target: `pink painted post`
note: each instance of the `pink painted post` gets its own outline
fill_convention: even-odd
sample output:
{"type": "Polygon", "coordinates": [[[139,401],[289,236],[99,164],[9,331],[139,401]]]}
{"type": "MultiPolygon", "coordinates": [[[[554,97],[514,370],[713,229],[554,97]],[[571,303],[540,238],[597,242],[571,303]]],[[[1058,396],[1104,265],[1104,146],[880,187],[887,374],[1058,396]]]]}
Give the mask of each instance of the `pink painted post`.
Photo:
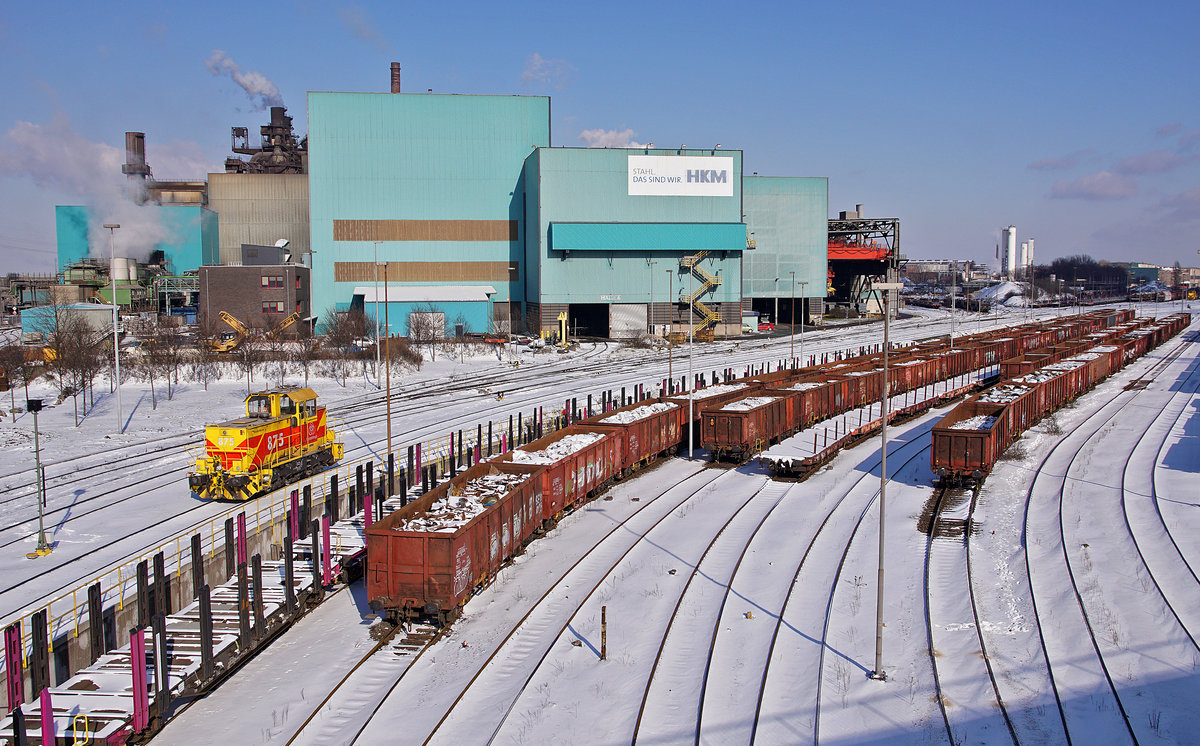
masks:
{"type": "Polygon", "coordinates": [[[420,474],[423,470],[422,451],[421,443],[419,441],[415,447],[415,464],[416,474],[420,474]]]}
{"type": "Polygon", "coordinates": [[[134,732],[139,732],[147,728],[149,724],[149,712],[148,689],[146,665],[145,632],[140,628],[132,631],[130,641],[134,707],[132,727],[134,732]]]}
{"type": "Polygon", "coordinates": [[[42,743],[47,745],[56,743],[56,733],[50,692],[47,688],[42,690],[40,697],[41,719],[41,735],[42,743]]]}
{"type": "Polygon", "coordinates": [[[5,627],[4,639],[5,649],[5,669],[7,684],[8,706],[10,712],[23,703],[23,652],[21,630],[21,624],[19,620],[5,627]]]}
{"type": "Polygon", "coordinates": [[[366,495],[363,500],[364,510],[364,521],[365,527],[369,528],[373,522],[373,511],[374,495],[366,495]]]}
{"type": "Polygon", "coordinates": [[[507,433],[501,435],[501,439],[502,453],[508,452],[508,437],[507,433]]]}
{"type": "Polygon", "coordinates": [[[332,555],[330,535],[331,530],[329,514],[326,514],[321,517],[323,574],[323,585],[327,586],[331,585],[332,579],[332,555]]]}
{"type": "Polygon", "coordinates": [[[246,515],[244,511],[237,516],[237,558],[238,564],[243,564],[247,563],[246,515]]]}
{"type": "Polygon", "coordinates": [[[480,462],[482,453],[481,452],[481,446],[477,443],[474,447],[474,463],[478,464],[480,462]]]}
{"type": "Polygon", "coordinates": [[[290,494],[290,500],[291,512],[290,519],[291,535],[294,542],[299,542],[300,538],[299,527],[299,490],[292,490],[290,494]]]}

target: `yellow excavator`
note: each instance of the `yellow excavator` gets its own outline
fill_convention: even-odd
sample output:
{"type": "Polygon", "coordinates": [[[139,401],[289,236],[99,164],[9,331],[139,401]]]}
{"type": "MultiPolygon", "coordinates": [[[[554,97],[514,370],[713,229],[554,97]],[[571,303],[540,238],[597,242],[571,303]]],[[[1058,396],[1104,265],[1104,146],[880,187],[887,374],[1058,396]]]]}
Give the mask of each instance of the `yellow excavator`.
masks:
{"type": "MultiPolygon", "coordinates": [[[[217,339],[208,342],[210,349],[217,353],[227,353],[235,351],[252,332],[235,317],[224,311],[219,311],[219,317],[234,330],[222,333],[217,339]]],[[[300,313],[295,312],[283,320],[268,332],[267,336],[272,339],[277,339],[283,332],[294,324],[301,318],[300,313]]]]}

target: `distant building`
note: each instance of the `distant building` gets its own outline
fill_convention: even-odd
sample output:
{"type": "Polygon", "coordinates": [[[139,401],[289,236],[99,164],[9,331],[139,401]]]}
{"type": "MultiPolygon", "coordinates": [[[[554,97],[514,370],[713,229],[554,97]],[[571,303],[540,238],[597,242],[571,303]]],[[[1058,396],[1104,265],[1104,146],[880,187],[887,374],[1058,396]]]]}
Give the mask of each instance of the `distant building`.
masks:
{"type": "Polygon", "coordinates": [[[198,314],[217,322],[221,311],[228,313],[248,327],[268,330],[274,328],[293,313],[300,313],[300,322],[288,328],[283,336],[294,338],[300,331],[302,323],[307,323],[310,330],[314,320],[310,303],[311,273],[308,267],[294,264],[241,266],[231,265],[202,266],[199,271],[199,297],[197,307],[198,314]]]}

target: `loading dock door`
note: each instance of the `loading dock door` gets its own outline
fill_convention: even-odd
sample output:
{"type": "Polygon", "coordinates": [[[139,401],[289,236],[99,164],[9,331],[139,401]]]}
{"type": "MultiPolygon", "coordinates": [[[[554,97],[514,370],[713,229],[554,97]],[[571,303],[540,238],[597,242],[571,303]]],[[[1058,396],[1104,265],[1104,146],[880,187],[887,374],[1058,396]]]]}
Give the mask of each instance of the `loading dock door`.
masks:
{"type": "Polygon", "coordinates": [[[611,304],[610,309],[610,334],[613,339],[635,339],[647,333],[647,308],[645,304],[611,304]]]}

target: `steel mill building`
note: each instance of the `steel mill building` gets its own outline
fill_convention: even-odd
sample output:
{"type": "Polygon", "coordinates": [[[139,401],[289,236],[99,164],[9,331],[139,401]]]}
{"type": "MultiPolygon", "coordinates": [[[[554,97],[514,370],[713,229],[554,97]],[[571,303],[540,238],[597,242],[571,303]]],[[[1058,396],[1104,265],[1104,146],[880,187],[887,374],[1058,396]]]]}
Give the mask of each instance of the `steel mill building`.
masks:
{"type": "MultiPolygon", "coordinates": [[[[387,320],[392,334],[406,336],[412,313],[437,313],[446,331],[551,333],[565,322],[571,335],[621,338],[690,327],[729,336],[740,334],[743,309],[756,309],[786,325],[793,316],[821,313],[826,288],[828,189],[827,178],[744,175],[742,150],[686,147],[591,148],[551,146],[551,100],[541,96],[400,93],[397,66],[393,66],[392,93],[309,92],[307,139],[297,141],[281,108],[262,129],[262,145],[251,148],[244,128],[233,128],[234,152],[254,154],[249,162],[230,157],[224,174],[209,174],[208,190],[193,208],[216,213],[220,241],[206,234],[202,263],[237,264],[238,245],[290,240],[289,261],[311,265],[311,320],[331,310],[362,309],[387,320]]],[[[161,247],[176,274],[198,269],[195,250],[173,251],[169,240],[161,247]]],[[[103,232],[60,232],[60,261],[80,256],[79,237],[103,232]]],[[[146,178],[144,159],[131,158],[130,178],[146,178]]],[[[90,249],[107,261],[108,245],[90,249]]]]}

